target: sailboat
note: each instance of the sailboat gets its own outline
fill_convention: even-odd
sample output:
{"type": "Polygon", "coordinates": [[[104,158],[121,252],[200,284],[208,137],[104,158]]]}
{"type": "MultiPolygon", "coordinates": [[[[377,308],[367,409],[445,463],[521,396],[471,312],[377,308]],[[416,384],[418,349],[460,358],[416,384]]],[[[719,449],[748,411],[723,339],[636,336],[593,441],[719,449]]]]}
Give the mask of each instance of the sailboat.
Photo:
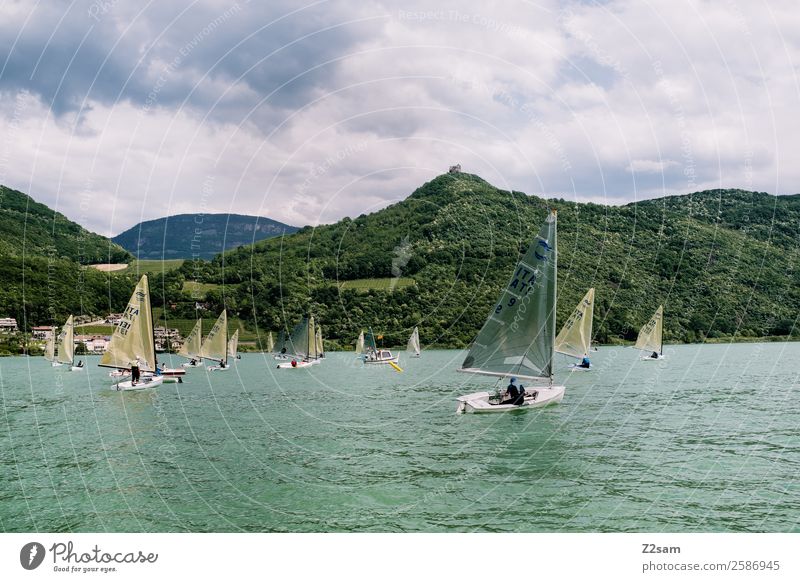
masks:
{"type": "Polygon", "coordinates": [[[160,385],[163,381],[163,376],[155,373],[157,369],[152,314],[149,291],[148,278],[146,274],[140,279],[123,313],[120,321],[115,329],[110,342],[100,361],[99,366],[114,368],[122,374],[128,373],[137,360],[141,375],[139,381],[127,380],[116,383],[116,389],[121,391],[143,389],[160,385]]]}
{"type": "Polygon", "coordinates": [[[420,345],[418,328],[414,327],[413,331],[408,341],[406,351],[410,353],[412,357],[420,358],[420,345]]]}
{"type": "Polygon", "coordinates": [[[663,350],[663,305],[660,305],[648,322],[642,327],[638,335],[634,348],[648,353],[641,356],[642,360],[652,361],[664,359],[663,350]]]}
{"type": "Polygon", "coordinates": [[[546,387],[524,387],[524,398],[521,405],[501,403],[501,396],[484,391],[458,397],[457,413],[487,413],[545,406],[562,400],[566,387],[553,385],[557,260],[557,213],[551,210],[539,233],[515,268],[508,284],[502,292],[473,343],[459,372],[546,383],[546,387]]]}
{"type": "Polygon", "coordinates": [[[208,366],[207,371],[225,371],[229,369],[227,361],[228,355],[228,343],[227,314],[225,308],[218,318],[207,336],[201,345],[200,356],[204,359],[212,360],[218,362],[217,365],[208,366]]]}
{"type": "Polygon", "coordinates": [[[49,361],[52,367],[58,367],[62,364],[56,360],[56,347],[55,328],[53,328],[47,341],[45,347],[45,351],[44,355],[45,359],[49,361]]]}
{"type": "Polygon", "coordinates": [[[64,364],[68,365],[71,371],[82,371],[84,368],[82,364],[79,366],[74,365],[74,329],[73,316],[70,315],[58,337],[57,348],[58,355],[56,361],[60,364],[64,364]]]}
{"type": "Polygon", "coordinates": [[[268,332],[266,348],[267,353],[271,353],[273,352],[275,348],[275,344],[273,338],[272,331],[268,332]]]}
{"type": "Polygon", "coordinates": [[[325,358],[325,354],[322,335],[321,326],[317,324],[316,328],[315,343],[315,351],[317,356],[313,363],[321,363],[321,360],[325,358]]]}
{"type": "Polygon", "coordinates": [[[356,343],[355,350],[357,357],[363,357],[366,353],[364,332],[365,331],[361,330],[356,343]]]}
{"type": "Polygon", "coordinates": [[[181,356],[191,360],[180,365],[184,368],[197,367],[202,367],[202,360],[200,356],[200,352],[202,343],[202,319],[198,318],[187,338],[177,353],[181,356]]]}
{"type": "Polygon", "coordinates": [[[591,287],[568,319],[555,340],[555,351],[559,353],[579,359],[580,361],[569,366],[573,371],[588,371],[592,368],[588,358],[592,335],[593,311],[595,290],[591,287]]]}
{"type": "Polygon", "coordinates": [[[238,352],[239,330],[237,329],[230,338],[227,345],[228,355],[229,359],[232,360],[240,359],[240,357],[237,352],[238,352]]]}
{"type": "Polygon", "coordinates": [[[273,356],[275,360],[289,360],[293,352],[291,346],[287,340],[285,329],[281,329],[278,335],[278,340],[274,347],[273,356]]]}
{"type": "Polygon", "coordinates": [[[290,361],[281,363],[277,365],[277,369],[295,369],[308,367],[316,363],[319,357],[316,330],[313,316],[309,316],[304,318],[294,329],[286,345],[288,353],[291,346],[290,361]]]}
{"type": "MultiPolygon", "coordinates": [[[[378,348],[376,344],[376,339],[370,327],[368,333],[365,337],[365,342],[366,350],[363,359],[365,364],[388,364],[396,367],[398,361],[398,357],[393,355],[390,350],[382,348],[378,348]]],[[[383,339],[380,335],[378,339],[383,339]]]]}

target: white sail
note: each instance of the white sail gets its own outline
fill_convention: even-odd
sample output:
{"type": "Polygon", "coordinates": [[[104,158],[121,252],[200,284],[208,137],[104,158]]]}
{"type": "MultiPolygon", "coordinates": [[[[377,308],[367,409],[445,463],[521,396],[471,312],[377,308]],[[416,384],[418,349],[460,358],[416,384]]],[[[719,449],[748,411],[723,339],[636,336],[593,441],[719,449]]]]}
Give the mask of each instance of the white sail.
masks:
{"type": "Polygon", "coordinates": [[[357,339],[355,351],[359,354],[365,354],[366,352],[365,346],[364,331],[362,330],[359,335],[358,339],[357,339]]]}
{"type": "Polygon", "coordinates": [[[228,357],[232,358],[236,358],[238,347],[239,335],[239,331],[240,330],[236,329],[228,342],[228,357]]]}
{"type": "Polygon", "coordinates": [[[213,360],[220,362],[225,362],[227,358],[227,345],[228,341],[227,332],[227,319],[226,310],[223,310],[210,331],[201,345],[200,356],[203,358],[213,360]]]}
{"type": "Polygon", "coordinates": [[[141,371],[155,371],[157,362],[154,345],[152,313],[150,301],[149,288],[147,275],[143,275],[133,293],[119,323],[115,329],[108,347],[101,359],[100,366],[122,369],[129,369],[134,361],[138,358],[141,371]]]}
{"type": "Polygon", "coordinates": [[[408,341],[406,350],[414,355],[419,356],[420,354],[420,347],[418,327],[415,327],[408,341]]]}
{"type": "Polygon", "coordinates": [[[663,304],[656,311],[647,323],[641,329],[636,341],[635,348],[643,351],[663,353],[663,343],[662,339],[663,327],[663,304]]]}
{"type": "Polygon", "coordinates": [[[181,356],[192,359],[199,357],[202,343],[202,319],[199,318],[184,342],[177,354],[181,356]]]}
{"type": "Polygon", "coordinates": [[[317,324],[316,328],[315,341],[315,350],[317,358],[324,357],[324,350],[321,326],[317,324]]]}
{"type": "Polygon", "coordinates": [[[55,354],[55,329],[53,328],[45,346],[45,353],[44,355],[45,359],[51,362],[55,362],[56,357],[55,354]]]}
{"type": "Polygon", "coordinates": [[[515,376],[521,379],[552,379],[555,332],[556,280],[557,272],[557,215],[553,210],[548,216],[538,235],[516,266],[509,282],[503,290],[473,344],[459,371],[504,377],[515,376]]]}
{"type": "Polygon", "coordinates": [[[555,351],[570,356],[581,358],[588,355],[592,336],[593,309],[594,303],[594,288],[590,288],[584,297],[570,316],[555,340],[555,351]]]}
{"type": "Polygon", "coordinates": [[[272,332],[270,331],[268,334],[266,347],[266,351],[269,352],[273,352],[275,348],[272,332]]]}
{"type": "Polygon", "coordinates": [[[72,364],[74,360],[74,334],[73,317],[71,314],[58,337],[57,346],[57,362],[64,364],[72,364]]]}

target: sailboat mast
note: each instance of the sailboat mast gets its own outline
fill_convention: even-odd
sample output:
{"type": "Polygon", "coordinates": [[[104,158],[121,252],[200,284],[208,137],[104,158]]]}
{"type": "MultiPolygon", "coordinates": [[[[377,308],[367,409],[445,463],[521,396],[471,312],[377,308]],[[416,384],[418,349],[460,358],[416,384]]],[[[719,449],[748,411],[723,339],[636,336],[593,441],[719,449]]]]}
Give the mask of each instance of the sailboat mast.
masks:
{"type": "Polygon", "coordinates": [[[554,373],[553,374],[554,367],[553,363],[554,357],[555,341],[556,333],[555,326],[557,303],[557,291],[558,287],[557,282],[558,257],[557,234],[557,210],[552,208],[553,220],[554,222],[552,247],[554,251],[553,256],[554,265],[553,269],[554,291],[554,299],[552,305],[554,325],[551,326],[551,338],[549,382],[552,388],[554,373]]]}

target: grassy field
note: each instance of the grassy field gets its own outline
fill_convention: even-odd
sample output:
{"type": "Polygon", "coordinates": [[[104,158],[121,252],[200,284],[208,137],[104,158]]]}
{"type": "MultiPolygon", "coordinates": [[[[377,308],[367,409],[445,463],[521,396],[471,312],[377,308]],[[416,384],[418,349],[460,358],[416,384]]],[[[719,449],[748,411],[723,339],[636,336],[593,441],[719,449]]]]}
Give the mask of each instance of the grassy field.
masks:
{"type": "Polygon", "coordinates": [[[367,290],[390,290],[396,288],[401,288],[415,285],[414,279],[401,277],[402,278],[387,278],[359,279],[339,282],[339,287],[341,290],[350,289],[366,291],[367,290]]]}
{"type": "Polygon", "coordinates": [[[195,293],[200,293],[204,294],[211,290],[217,289],[222,286],[217,284],[196,282],[197,281],[185,281],[182,289],[184,292],[195,293]]]}
{"type": "Polygon", "coordinates": [[[80,325],[75,327],[75,333],[82,335],[110,335],[113,333],[114,327],[113,325],[92,325],[80,326],[80,325]]]}
{"type": "MultiPolygon", "coordinates": [[[[165,321],[163,318],[163,308],[153,308],[154,325],[178,329],[180,334],[184,337],[188,335],[195,324],[196,319],[181,319],[168,317],[165,321]]],[[[229,318],[228,323],[229,333],[233,333],[238,328],[240,341],[256,341],[258,336],[255,331],[245,326],[244,322],[237,318],[229,318]]],[[[203,335],[209,332],[214,323],[215,318],[204,318],[202,325],[203,335]]],[[[263,334],[267,333],[262,331],[263,334]]]]}

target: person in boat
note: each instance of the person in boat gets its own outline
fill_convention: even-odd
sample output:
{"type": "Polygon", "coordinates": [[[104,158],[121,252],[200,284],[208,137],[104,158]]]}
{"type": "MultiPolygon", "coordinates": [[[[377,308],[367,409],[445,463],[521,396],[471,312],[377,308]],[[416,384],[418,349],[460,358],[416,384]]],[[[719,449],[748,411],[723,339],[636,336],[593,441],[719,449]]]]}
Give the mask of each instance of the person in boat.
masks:
{"type": "Polygon", "coordinates": [[[516,384],[517,378],[512,377],[506,391],[506,399],[500,402],[501,405],[505,404],[522,405],[524,402],[525,389],[521,384],[518,388],[516,384]]]}
{"type": "Polygon", "coordinates": [[[192,358],[190,361],[190,365],[192,366],[196,366],[197,364],[197,362],[195,358],[192,358]]]}
{"type": "Polygon", "coordinates": [[[292,368],[296,368],[297,366],[297,361],[294,359],[292,359],[291,364],[292,368]]]}
{"type": "Polygon", "coordinates": [[[654,351],[651,355],[651,358],[654,359],[658,359],[659,357],[659,353],[654,351]]]}
{"type": "Polygon", "coordinates": [[[131,369],[131,381],[134,386],[140,379],[140,366],[138,357],[130,363],[131,369]]]}
{"type": "Polygon", "coordinates": [[[83,363],[82,360],[79,360],[76,366],[76,367],[81,368],[83,367],[83,363]]]}
{"type": "Polygon", "coordinates": [[[288,349],[284,346],[280,351],[281,354],[286,354],[287,350],[288,349]]]}
{"type": "Polygon", "coordinates": [[[589,358],[588,356],[584,356],[580,364],[579,363],[579,367],[583,368],[588,369],[591,367],[591,363],[589,358]]]}
{"type": "Polygon", "coordinates": [[[236,357],[237,360],[241,360],[241,355],[239,354],[237,354],[236,357]]]}
{"type": "Polygon", "coordinates": [[[220,361],[220,363],[219,367],[222,369],[226,368],[227,367],[225,362],[224,361],[220,361]]]}

